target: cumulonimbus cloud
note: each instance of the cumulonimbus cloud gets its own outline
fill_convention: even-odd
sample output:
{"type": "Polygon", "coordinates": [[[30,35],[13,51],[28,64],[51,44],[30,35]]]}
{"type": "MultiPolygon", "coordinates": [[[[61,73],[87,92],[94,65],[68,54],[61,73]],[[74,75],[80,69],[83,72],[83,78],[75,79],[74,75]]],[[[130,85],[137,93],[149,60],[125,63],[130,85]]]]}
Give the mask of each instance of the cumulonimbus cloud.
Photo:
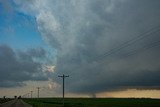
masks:
{"type": "MultiPolygon", "coordinates": [[[[138,39],[139,34],[145,32],[154,27],[160,25],[160,13],[159,8],[160,2],[157,0],[153,1],[149,0],[142,0],[140,1],[136,0],[132,1],[122,0],[81,0],[77,1],[73,0],[68,1],[66,0],[60,1],[62,0],[42,0],[28,1],[27,4],[20,0],[14,0],[19,6],[19,11],[29,15],[33,15],[36,19],[38,28],[42,36],[53,48],[57,49],[57,61],[54,81],[59,82],[59,79],[57,79],[57,74],[68,74],[71,76],[67,80],[68,85],[67,89],[72,92],[87,93],[93,93],[106,90],[120,87],[143,86],[150,87],[155,86],[159,86],[160,80],[158,77],[160,76],[160,61],[159,56],[160,54],[159,47],[153,44],[160,40],[158,31],[151,33],[144,33],[142,39],[138,39]],[[128,42],[128,46],[126,45],[120,45],[131,40],[132,42],[128,42]],[[110,51],[115,48],[114,52],[110,51]],[[127,54],[134,54],[130,56],[127,54]],[[123,57],[127,55],[129,57],[123,57]],[[133,43],[132,39],[135,41],[133,43]],[[114,47],[118,47],[117,49],[114,47]]],[[[156,30],[160,27],[157,27],[153,30],[156,30]]]]}

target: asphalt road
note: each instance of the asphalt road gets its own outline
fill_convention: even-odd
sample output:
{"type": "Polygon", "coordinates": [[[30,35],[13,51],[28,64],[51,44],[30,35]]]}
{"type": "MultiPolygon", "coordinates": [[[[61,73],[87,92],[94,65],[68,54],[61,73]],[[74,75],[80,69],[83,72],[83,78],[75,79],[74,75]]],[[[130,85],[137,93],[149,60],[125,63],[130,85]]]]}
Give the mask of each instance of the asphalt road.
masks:
{"type": "Polygon", "coordinates": [[[0,105],[0,107],[32,107],[32,106],[26,103],[21,99],[14,99],[16,100],[12,100],[7,102],[0,105]]]}

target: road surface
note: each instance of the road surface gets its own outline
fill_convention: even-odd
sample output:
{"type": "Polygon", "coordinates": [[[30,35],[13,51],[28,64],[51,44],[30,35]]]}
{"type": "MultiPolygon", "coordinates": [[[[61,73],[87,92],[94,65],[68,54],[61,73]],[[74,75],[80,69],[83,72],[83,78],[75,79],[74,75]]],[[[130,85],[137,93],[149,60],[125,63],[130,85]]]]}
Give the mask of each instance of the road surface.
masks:
{"type": "Polygon", "coordinates": [[[21,99],[14,99],[16,100],[12,100],[7,102],[0,105],[0,107],[32,107],[32,106],[26,103],[21,99]]]}

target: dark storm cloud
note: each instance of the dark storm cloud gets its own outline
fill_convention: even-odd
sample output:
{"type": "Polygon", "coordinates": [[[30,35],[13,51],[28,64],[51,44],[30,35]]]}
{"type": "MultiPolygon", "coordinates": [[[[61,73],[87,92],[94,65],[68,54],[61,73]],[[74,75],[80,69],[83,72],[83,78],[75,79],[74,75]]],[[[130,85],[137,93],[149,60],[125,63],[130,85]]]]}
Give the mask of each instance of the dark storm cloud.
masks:
{"type": "MultiPolygon", "coordinates": [[[[70,51],[64,55],[59,55],[57,66],[57,75],[63,73],[72,75],[67,80],[68,90],[73,92],[86,93],[92,93],[124,87],[152,86],[159,86],[160,80],[159,78],[160,74],[159,52],[160,47],[154,47],[147,51],[142,46],[148,47],[156,41],[160,40],[159,33],[155,33],[139,41],[136,40],[136,43],[123,49],[117,52],[112,52],[116,54],[107,55],[109,57],[102,57],[99,62],[93,61],[96,59],[97,61],[97,56],[102,55],[107,52],[125,42],[135,37],[139,34],[148,30],[154,26],[160,24],[159,20],[160,16],[159,8],[160,2],[156,1],[155,2],[147,1],[129,1],[123,2],[113,1],[112,10],[105,11],[106,6],[111,6],[111,4],[108,4],[106,0],[99,1],[96,0],[89,2],[85,8],[86,12],[76,17],[85,17],[80,24],[70,22],[77,25],[75,28],[72,28],[73,32],[76,29],[77,34],[75,34],[76,38],[73,48],[66,48],[70,51]],[[136,50],[134,55],[127,57],[122,57],[129,53],[133,51],[131,50],[136,50]]],[[[65,50],[60,52],[62,53],[67,51],[65,50]]]]}
{"type": "Polygon", "coordinates": [[[44,81],[48,79],[48,78],[44,72],[42,70],[42,63],[37,59],[42,59],[42,57],[46,58],[45,57],[46,54],[44,49],[40,48],[36,49],[32,49],[25,51],[27,52],[21,52],[23,51],[16,52],[11,48],[8,46],[4,45],[0,45],[0,87],[13,87],[26,85],[23,82],[31,80],[40,81],[44,81]]]}
{"type": "MultiPolygon", "coordinates": [[[[149,30],[154,27],[157,27],[153,29],[155,30],[159,29],[160,21],[160,1],[158,0],[131,0],[81,0],[77,1],[73,0],[67,1],[68,0],[61,1],[59,0],[55,1],[49,0],[47,1],[37,1],[30,3],[30,6],[25,9],[29,11],[21,10],[24,12],[31,15],[34,13],[37,20],[37,25],[42,35],[47,42],[52,46],[57,49],[57,61],[56,68],[55,77],[54,81],[60,83],[60,79],[57,79],[57,75],[62,74],[69,74],[71,77],[66,79],[67,84],[66,87],[68,91],[77,93],[94,93],[103,91],[113,89],[124,87],[152,87],[160,85],[160,78],[159,80],[160,72],[160,47],[159,49],[160,33],[158,32],[147,33],[143,34],[143,37],[139,37],[138,35],[149,30]],[[116,49],[113,51],[109,50],[116,49]]],[[[23,8],[24,3],[21,3],[23,8]]]]}

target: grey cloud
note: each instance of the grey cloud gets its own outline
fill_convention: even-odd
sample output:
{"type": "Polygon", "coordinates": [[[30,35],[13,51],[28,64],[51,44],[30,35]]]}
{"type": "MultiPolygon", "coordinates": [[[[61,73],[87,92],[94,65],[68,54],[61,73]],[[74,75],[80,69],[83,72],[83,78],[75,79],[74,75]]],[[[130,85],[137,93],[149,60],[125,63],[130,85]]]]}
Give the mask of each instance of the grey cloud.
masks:
{"type": "MultiPolygon", "coordinates": [[[[53,1],[49,0],[47,1],[40,1],[39,4],[37,2],[33,2],[29,5],[35,5],[29,8],[30,12],[35,13],[35,10],[39,15],[35,14],[37,21],[37,25],[42,35],[45,39],[50,45],[57,49],[57,60],[55,76],[54,82],[55,81],[59,83],[61,82],[58,78],[57,80],[57,75],[62,74],[68,74],[71,76],[66,80],[67,84],[66,88],[69,91],[77,93],[94,93],[107,90],[119,88],[124,86],[129,87],[136,86],[134,87],[145,86],[149,87],[155,86],[159,86],[160,80],[158,77],[160,76],[160,61],[159,57],[160,53],[160,49],[159,46],[154,46],[147,50],[143,47],[149,47],[153,43],[160,40],[158,31],[155,33],[150,34],[150,36],[146,36],[142,39],[138,40],[121,49],[107,56],[107,55],[100,57],[99,61],[96,61],[96,58],[101,55],[115,48],[120,46],[125,42],[133,38],[137,38],[138,35],[160,24],[160,13],[159,9],[160,4],[159,0],[152,1],[150,0],[133,0],[135,1],[127,0],[81,0],[77,1],[73,0],[67,1],[59,1],[61,0],[53,1]],[[126,57],[127,54],[133,53],[133,50],[136,50],[134,54],[126,57]],[[41,7],[36,8],[37,5],[41,7]],[[44,15],[44,10],[46,12],[44,15]]],[[[31,15],[33,13],[26,13],[31,15]]]]}
{"type": "Polygon", "coordinates": [[[3,9],[4,7],[5,12],[10,13],[12,13],[12,6],[10,2],[12,1],[8,0],[0,0],[0,5],[2,5],[3,9]]]}
{"type": "Polygon", "coordinates": [[[4,45],[0,45],[0,85],[1,83],[0,87],[13,87],[26,85],[23,83],[26,81],[32,80],[35,81],[43,81],[48,80],[48,78],[47,74],[44,73],[42,69],[42,65],[43,63],[36,58],[42,59],[42,57],[46,58],[46,53],[44,49],[41,48],[37,49],[32,49],[25,51],[21,52],[23,51],[16,52],[11,48],[8,46],[4,45]],[[38,60],[35,60],[36,59],[38,60]]]}
{"type": "Polygon", "coordinates": [[[3,82],[3,80],[0,84],[0,87],[10,88],[11,87],[18,87],[25,86],[25,84],[21,82],[7,81],[3,82]]]}

